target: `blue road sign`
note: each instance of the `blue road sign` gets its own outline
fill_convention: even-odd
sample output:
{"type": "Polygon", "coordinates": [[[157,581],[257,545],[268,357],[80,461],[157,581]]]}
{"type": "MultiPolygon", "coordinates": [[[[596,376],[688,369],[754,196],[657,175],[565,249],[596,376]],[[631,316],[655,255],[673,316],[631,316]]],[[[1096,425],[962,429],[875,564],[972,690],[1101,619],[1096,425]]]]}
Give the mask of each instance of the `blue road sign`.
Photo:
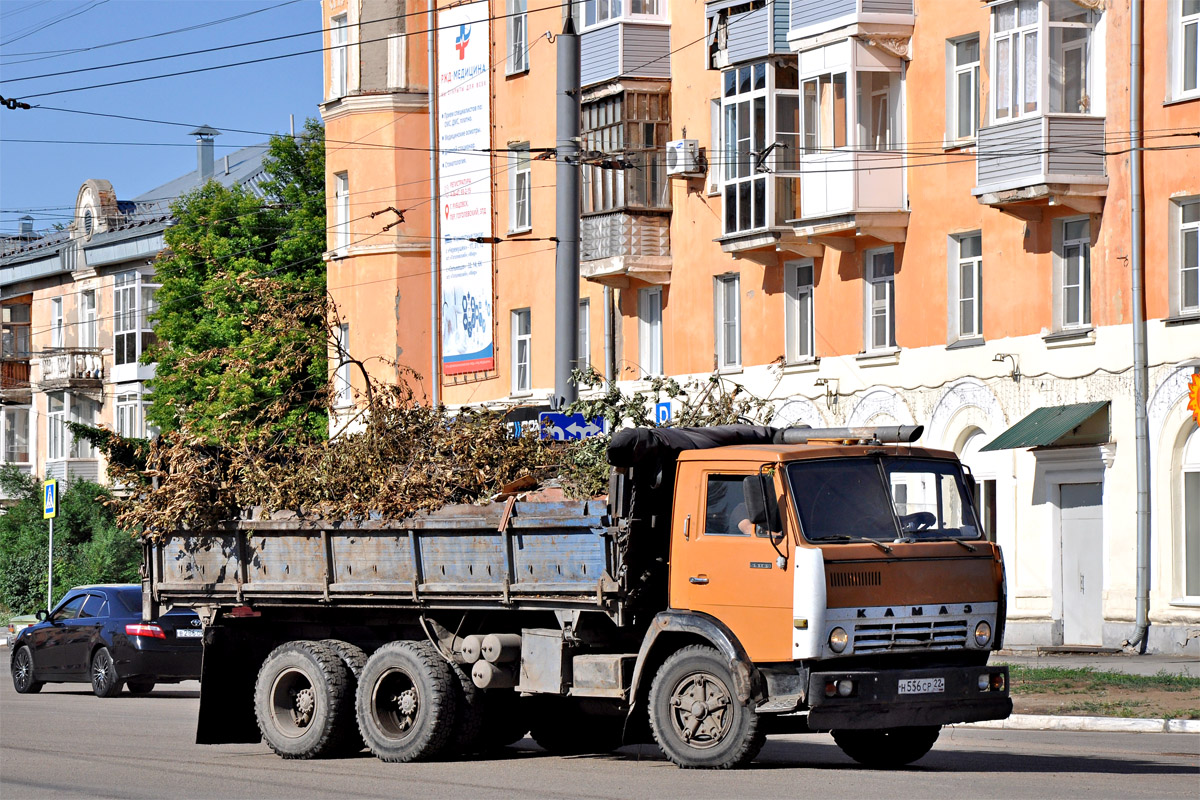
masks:
{"type": "Polygon", "coordinates": [[[569,414],[553,412],[544,412],[539,415],[542,439],[573,440],[591,437],[605,433],[608,425],[602,416],[589,420],[585,418],[583,414],[569,414]]]}
{"type": "Polygon", "coordinates": [[[670,401],[656,403],[655,414],[655,424],[660,426],[665,424],[671,419],[671,405],[670,401]]]}
{"type": "Polygon", "coordinates": [[[51,479],[43,482],[44,516],[45,519],[53,519],[57,514],[57,480],[51,479]]]}

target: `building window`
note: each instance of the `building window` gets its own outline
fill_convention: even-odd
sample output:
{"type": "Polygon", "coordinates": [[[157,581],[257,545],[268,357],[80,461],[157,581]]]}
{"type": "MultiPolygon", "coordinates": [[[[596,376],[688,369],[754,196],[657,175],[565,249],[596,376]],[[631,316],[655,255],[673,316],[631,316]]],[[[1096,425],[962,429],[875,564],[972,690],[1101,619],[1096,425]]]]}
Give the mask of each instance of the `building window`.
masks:
{"type": "Polygon", "coordinates": [[[721,190],[722,172],[722,149],[721,134],[722,102],[720,98],[710,99],[710,144],[707,155],[708,166],[707,191],[709,195],[719,194],[721,190]]]}
{"type": "Polygon", "coordinates": [[[576,347],[576,369],[585,370],[590,367],[590,300],[585,298],[579,301],[578,312],[578,325],[576,347]]]}
{"type": "Polygon", "coordinates": [[[1177,315],[1194,315],[1200,313],[1200,198],[1190,198],[1185,200],[1175,201],[1171,210],[1174,224],[1177,234],[1172,236],[1171,260],[1176,266],[1173,272],[1171,285],[1172,312],[1177,315]]]}
{"type": "Polygon", "coordinates": [[[858,71],[856,85],[859,147],[866,150],[882,151],[899,148],[902,139],[900,110],[900,76],[898,72],[858,71]]]}
{"type": "Polygon", "coordinates": [[[895,269],[893,248],[888,248],[866,251],[866,313],[867,327],[866,338],[868,351],[894,348],[896,344],[895,339],[895,318],[894,279],[895,269]]]}
{"type": "Polygon", "coordinates": [[[740,277],[736,274],[718,276],[714,280],[714,312],[716,335],[716,361],[718,370],[735,370],[741,367],[740,293],[740,277]]]}
{"type": "Polygon", "coordinates": [[[508,158],[509,184],[509,233],[531,230],[531,168],[528,141],[511,146],[508,158]]]}
{"type": "Polygon", "coordinates": [[[96,291],[92,290],[81,292],[79,310],[79,334],[81,347],[88,348],[98,348],[97,311],[96,291]]]}
{"type": "Polygon", "coordinates": [[[158,285],[144,282],[140,274],[134,270],[117,274],[114,278],[114,361],[115,365],[135,364],[143,352],[155,343],[156,339],[149,317],[156,311],[155,295],[158,285]]]}
{"type": "Polygon", "coordinates": [[[1091,44],[1096,18],[1095,13],[1067,0],[1055,0],[1045,3],[1034,0],[1012,0],[992,7],[993,118],[997,121],[1020,118],[1047,110],[1052,113],[1089,113],[1093,106],[1090,74],[1091,44]],[[1043,64],[1042,42],[1047,44],[1048,65],[1043,64]]]}
{"type": "Polygon", "coordinates": [[[47,394],[47,422],[48,434],[47,441],[48,445],[47,456],[48,460],[60,460],[66,457],[66,409],[64,392],[56,392],[47,394]]]}
{"type": "Polygon", "coordinates": [[[128,438],[142,438],[142,409],[139,395],[135,391],[117,394],[115,400],[115,423],[116,433],[120,436],[128,438]]]}
{"type": "Polygon", "coordinates": [[[662,300],[662,287],[640,289],[638,297],[639,364],[641,373],[638,377],[658,376],[663,374],[662,300]]]}
{"type": "Polygon", "coordinates": [[[1172,2],[1169,7],[1171,15],[1178,14],[1178,20],[1172,22],[1173,44],[1171,48],[1173,62],[1170,79],[1175,89],[1173,96],[1177,97],[1191,95],[1200,91],[1200,0],[1182,0],[1182,5],[1172,2]]]}
{"type": "Polygon", "coordinates": [[[532,391],[531,366],[531,313],[529,308],[513,310],[511,315],[512,335],[512,395],[526,394],[532,391]]]}
{"type": "Polygon", "coordinates": [[[332,18],[330,25],[330,99],[336,99],[347,95],[347,18],[344,14],[332,18]]]}
{"type": "Polygon", "coordinates": [[[507,44],[508,48],[507,57],[507,74],[511,75],[529,70],[528,55],[528,34],[527,29],[526,0],[508,0],[507,27],[508,31],[507,44]]]}
{"type": "Polygon", "coordinates": [[[62,392],[47,393],[48,460],[61,460],[67,458],[93,458],[95,453],[90,443],[83,439],[77,439],[72,436],[67,426],[68,421],[94,426],[97,413],[97,403],[89,398],[62,392]]]}
{"type": "Polygon", "coordinates": [[[947,121],[947,137],[948,143],[974,139],[977,133],[979,115],[978,106],[980,79],[980,55],[978,34],[966,38],[948,41],[947,46],[948,65],[947,70],[950,80],[948,88],[947,121]]]}
{"type": "Polygon", "coordinates": [[[388,36],[388,69],[387,84],[390,89],[402,89],[407,87],[406,35],[402,33],[396,33],[388,36]]]}
{"type": "Polygon", "coordinates": [[[26,407],[9,407],[3,409],[4,439],[4,459],[5,463],[24,464],[32,463],[32,455],[30,447],[30,409],[26,407]]]}
{"type": "Polygon", "coordinates": [[[353,404],[353,396],[351,378],[351,366],[349,333],[350,327],[348,323],[341,323],[338,328],[337,344],[338,348],[338,365],[335,372],[335,402],[338,407],[345,407],[353,404]]]}
{"type": "Polygon", "coordinates": [[[803,81],[802,91],[803,125],[803,150],[805,154],[816,155],[846,146],[847,122],[847,77],[845,71],[814,76],[803,81]]]}
{"type": "Polygon", "coordinates": [[[51,302],[51,347],[56,349],[64,347],[63,298],[53,298],[51,302]]]}
{"type": "Polygon", "coordinates": [[[724,234],[730,235],[782,224],[798,216],[798,181],[793,177],[777,177],[770,173],[782,172],[796,174],[798,170],[798,147],[801,140],[799,79],[796,62],[776,63],[761,62],[727,70],[723,73],[722,118],[724,234]]]}
{"type": "Polygon", "coordinates": [[[343,172],[335,174],[335,248],[338,254],[343,256],[350,243],[349,190],[348,173],[343,172]]]}
{"type": "Polygon", "coordinates": [[[1089,90],[1089,68],[1092,33],[1095,22],[1094,13],[1071,2],[1050,2],[1049,7],[1049,42],[1050,46],[1049,95],[1049,111],[1053,113],[1089,113],[1092,103],[1089,90]]]}
{"type": "Polygon", "coordinates": [[[785,319],[786,336],[785,357],[788,363],[796,363],[815,359],[813,302],[814,282],[814,264],[810,259],[798,262],[788,262],[785,266],[785,292],[786,296],[785,319]]]}
{"type": "Polygon", "coordinates": [[[665,19],[666,0],[584,0],[580,3],[576,3],[577,23],[580,29],[590,27],[621,18],[631,19],[665,19]]]}
{"type": "MultiPolygon", "coordinates": [[[[2,307],[2,354],[5,359],[28,359],[31,354],[31,308],[30,299],[23,302],[7,304],[2,307]]],[[[26,374],[25,380],[29,379],[26,374]]]]}
{"type": "Polygon", "coordinates": [[[1181,472],[1182,494],[1183,562],[1184,594],[1189,597],[1200,597],[1200,430],[1192,432],[1184,446],[1181,472]]]}
{"type": "Polygon", "coordinates": [[[583,149],[604,154],[604,158],[594,159],[582,166],[582,209],[584,214],[601,213],[624,209],[670,209],[664,152],[670,133],[670,102],[668,93],[630,90],[584,104],[581,113],[583,149]]]}
{"type": "Polygon", "coordinates": [[[1039,66],[1039,5],[1038,0],[1018,0],[992,8],[992,80],[994,101],[994,117],[998,120],[1014,118],[1038,112],[1039,66]]]}
{"type": "Polygon", "coordinates": [[[1061,274],[1061,328],[1089,327],[1091,323],[1090,272],[1090,225],[1087,219],[1061,221],[1062,241],[1059,255],[1061,274]]]}
{"type": "Polygon", "coordinates": [[[951,339],[968,339],[982,336],[982,238],[979,232],[951,237],[951,248],[952,255],[949,280],[953,313],[951,339]]]}

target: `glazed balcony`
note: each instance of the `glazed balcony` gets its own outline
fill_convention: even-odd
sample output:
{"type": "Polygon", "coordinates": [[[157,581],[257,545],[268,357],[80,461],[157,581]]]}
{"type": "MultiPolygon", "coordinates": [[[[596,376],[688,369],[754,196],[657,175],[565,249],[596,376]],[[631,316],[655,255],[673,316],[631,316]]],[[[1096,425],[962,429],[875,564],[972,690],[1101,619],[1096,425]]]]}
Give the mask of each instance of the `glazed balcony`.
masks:
{"type": "Polygon", "coordinates": [[[101,388],[104,376],[104,363],[101,348],[57,348],[45,351],[41,355],[41,383],[38,390],[47,391],[94,389],[101,388]]]}
{"type": "Polygon", "coordinates": [[[873,26],[884,26],[893,33],[896,26],[908,27],[909,34],[914,23],[914,0],[790,0],[790,29],[787,37],[789,41],[801,40],[847,26],[866,28],[873,26]]]}
{"type": "Polygon", "coordinates": [[[665,21],[618,18],[584,29],[580,40],[581,62],[581,85],[588,86],[622,78],[670,79],[670,27],[665,21]]]}
{"type": "Polygon", "coordinates": [[[791,53],[787,40],[789,28],[789,7],[786,2],[770,3],[765,0],[713,0],[706,4],[706,22],[711,39],[710,52],[710,68],[719,69],[765,58],[771,55],[791,53]]]}

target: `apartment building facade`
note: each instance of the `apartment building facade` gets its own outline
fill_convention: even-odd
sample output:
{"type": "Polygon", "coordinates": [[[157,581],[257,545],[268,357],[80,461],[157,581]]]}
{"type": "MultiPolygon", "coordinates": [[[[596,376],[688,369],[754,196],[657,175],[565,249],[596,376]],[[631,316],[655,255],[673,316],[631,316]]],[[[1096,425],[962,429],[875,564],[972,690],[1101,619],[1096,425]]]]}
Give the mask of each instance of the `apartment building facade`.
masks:
{"type": "Polygon", "coordinates": [[[129,200],[120,200],[109,180],[89,179],[82,184],[74,202],[73,221],[60,230],[36,233],[31,229],[4,243],[0,252],[0,304],[2,343],[0,354],[0,439],[3,443],[3,462],[39,478],[106,480],[104,457],[84,440],[74,438],[67,427],[68,421],[103,426],[129,437],[151,436],[145,415],[155,365],[138,363],[142,355],[156,340],[151,315],[155,307],[154,262],[165,247],[164,232],[173,222],[169,203],[212,178],[226,185],[237,183],[254,187],[262,178],[266,144],[242,148],[218,160],[214,158],[215,129],[203,127],[192,132],[197,141],[197,169],[129,200]]]}
{"type": "MultiPolygon", "coordinates": [[[[774,425],[924,424],[923,444],[957,451],[980,481],[980,522],[1007,554],[1010,644],[1120,646],[1134,631],[1136,527],[1130,152],[1142,147],[1151,526],[1149,647],[1198,653],[1200,621],[1200,434],[1187,405],[1187,385],[1200,366],[1200,159],[1191,142],[1200,128],[1199,5],[1193,0],[1146,4],[1141,75],[1131,70],[1129,4],[1090,0],[711,0],[592,0],[574,5],[582,46],[579,359],[629,389],[656,375],[720,379],[775,402],[774,425]],[[1129,132],[1130,80],[1143,88],[1143,137],[1129,132]]],[[[543,404],[554,390],[555,45],[565,12],[502,0],[435,9],[403,0],[324,0],[330,221],[329,273],[349,351],[387,380],[403,365],[421,373],[420,391],[447,404],[543,404]],[[465,125],[483,138],[454,139],[465,125]]],[[[351,408],[362,386],[333,356],[351,408]]]]}

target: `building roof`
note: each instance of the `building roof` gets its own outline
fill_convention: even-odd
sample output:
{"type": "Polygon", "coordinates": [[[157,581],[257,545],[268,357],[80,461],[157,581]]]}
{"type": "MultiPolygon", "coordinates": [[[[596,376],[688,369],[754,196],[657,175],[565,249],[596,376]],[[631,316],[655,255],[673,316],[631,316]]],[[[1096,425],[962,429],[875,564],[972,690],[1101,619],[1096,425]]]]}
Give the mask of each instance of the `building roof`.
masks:
{"type": "MultiPolygon", "coordinates": [[[[267,142],[245,147],[214,160],[214,173],[210,178],[225,186],[242,185],[259,197],[263,194],[260,184],[264,178],[264,160],[269,148],[267,142]]],[[[202,186],[208,179],[201,180],[198,170],[194,170],[133,198],[143,212],[153,209],[169,212],[169,204],[184,194],[202,186]]]]}

